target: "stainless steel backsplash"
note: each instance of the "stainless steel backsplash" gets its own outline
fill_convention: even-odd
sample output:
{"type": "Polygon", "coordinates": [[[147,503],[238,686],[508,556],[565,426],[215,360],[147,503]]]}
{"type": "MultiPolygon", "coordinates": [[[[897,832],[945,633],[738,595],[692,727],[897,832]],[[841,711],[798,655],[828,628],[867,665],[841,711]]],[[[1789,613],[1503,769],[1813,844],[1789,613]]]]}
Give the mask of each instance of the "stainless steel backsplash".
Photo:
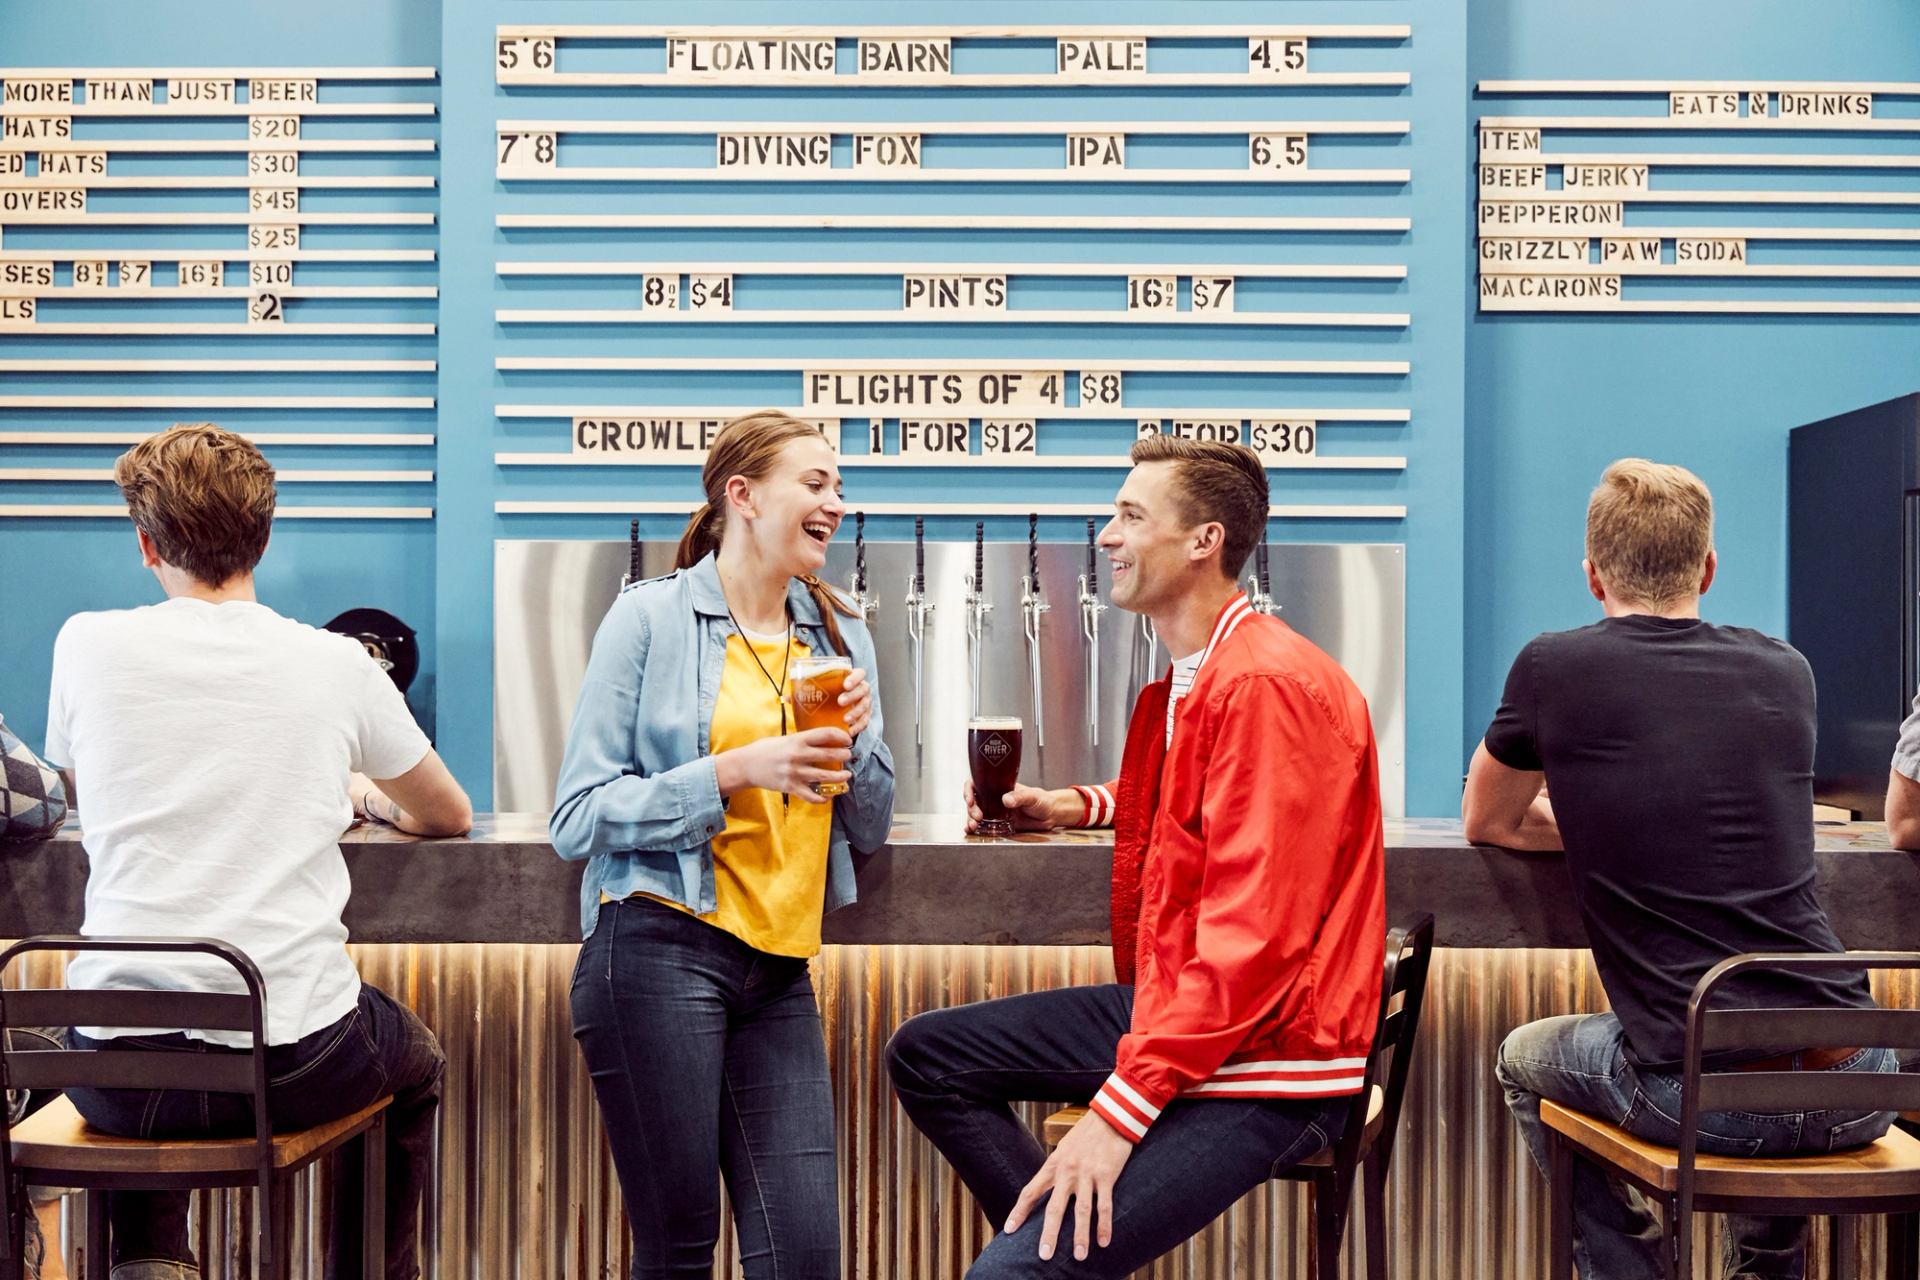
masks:
{"type": "MultiPolygon", "coordinates": [[[[981,652],[980,711],[1026,721],[1022,779],[1044,785],[1104,780],[1117,775],[1127,716],[1142,679],[1158,675],[1170,659],[1164,648],[1151,650],[1139,617],[1111,607],[1101,618],[1097,748],[1087,705],[1088,663],[1077,598],[1085,545],[1042,543],[1037,557],[1043,596],[1051,606],[1041,621],[1040,658],[1045,745],[1039,745],[1020,602],[1027,561],[1026,544],[999,542],[985,546],[985,597],[990,605],[981,652]]],[[[595,631],[628,568],[628,546],[622,542],[500,540],[495,545],[495,641],[494,808],[503,811],[549,811],[566,735],[595,631]]],[[[885,734],[895,760],[898,813],[958,812],[966,769],[964,728],[974,703],[964,601],[974,558],[972,543],[928,540],[925,547],[926,589],[935,606],[927,624],[922,689],[916,697],[904,599],[913,569],[912,543],[867,542],[869,594],[880,602],[872,621],[885,734]],[[916,705],[922,720],[916,745],[916,705]]],[[[1397,545],[1274,545],[1270,557],[1272,592],[1284,619],[1342,663],[1369,701],[1379,745],[1384,802],[1389,817],[1403,814],[1405,759],[1405,550],[1397,545]]],[[[839,587],[851,582],[854,550],[844,531],[830,552],[824,576],[839,587]]],[[[642,543],[643,576],[671,571],[674,544],[642,543]]],[[[1103,602],[1110,571],[1100,557],[1103,602]]]]}

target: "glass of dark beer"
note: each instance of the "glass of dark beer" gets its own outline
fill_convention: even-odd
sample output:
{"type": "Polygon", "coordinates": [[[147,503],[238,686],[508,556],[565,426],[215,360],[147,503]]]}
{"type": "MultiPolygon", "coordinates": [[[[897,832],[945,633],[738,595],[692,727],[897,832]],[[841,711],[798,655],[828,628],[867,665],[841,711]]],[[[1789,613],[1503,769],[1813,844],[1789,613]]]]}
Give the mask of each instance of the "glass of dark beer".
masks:
{"type": "Polygon", "coordinates": [[[1002,803],[1002,798],[1017,782],[1021,761],[1023,723],[1019,717],[980,717],[968,721],[969,762],[976,803],[982,814],[976,833],[991,836],[1012,836],[1016,828],[1002,803]]]}

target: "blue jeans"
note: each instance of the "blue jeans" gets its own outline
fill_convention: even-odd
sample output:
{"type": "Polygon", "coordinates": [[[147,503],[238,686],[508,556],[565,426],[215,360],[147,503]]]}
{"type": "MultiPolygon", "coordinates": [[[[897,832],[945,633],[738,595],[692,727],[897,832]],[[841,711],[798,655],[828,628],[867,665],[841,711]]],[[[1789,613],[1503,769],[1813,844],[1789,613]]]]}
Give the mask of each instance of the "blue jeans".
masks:
{"type": "MultiPolygon", "coordinates": [[[[951,1163],[996,1227],[1005,1222],[1021,1190],[1040,1168],[1047,1153],[1008,1104],[1014,1100],[1085,1104],[1114,1069],[1119,1039],[1130,1030],[1134,988],[1110,984],[1012,996],[919,1015],[902,1024],[887,1046],[887,1062],[895,1091],[910,1118],[951,1163]]],[[[1072,1258],[1070,1217],[1051,1260],[1037,1257],[1044,1204],[1012,1236],[998,1231],[968,1273],[969,1280],[1021,1277],[1124,1278],[1198,1233],[1251,1189],[1338,1140],[1349,1099],[1290,1101],[1212,1097],[1172,1100],[1133,1151],[1114,1187],[1112,1243],[1092,1246],[1085,1262],[1072,1258]]]]}
{"type": "MultiPolygon", "coordinates": [[[[1500,1049],[1495,1071],[1527,1146],[1543,1173],[1549,1165],[1540,1105],[1543,1097],[1613,1123],[1648,1141],[1674,1146],[1679,1142],[1680,1075],[1638,1071],[1625,1055],[1625,1035],[1615,1014],[1553,1016],[1511,1031],[1500,1049]]],[[[1664,1275],[1660,1227],[1639,1191],[1605,1175],[1596,1164],[1576,1160],[1573,1191],[1574,1253],[1582,1280],[1638,1280],[1664,1275]]],[[[1700,1115],[1698,1150],[1703,1154],[1749,1157],[1820,1153],[1866,1144],[1884,1134],[1893,1117],[1890,1112],[1814,1111],[1773,1114],[1711,1112],[1700,1115]]],[[[1805,1272],[1806,1219],[1728,1215],[1723,1238],[1723,1276],[1799,1280],[1805,1272]]],[[[1827,1069],[1891,1072],[1897,1067],[1892,1051],[1867,1047],[1827,1069]]]]}
{"type": "MultiPolygon", "coordinates": [[[[387,1095],[394,1097],[386,1116],[386,1274],[389,1280],[412,1280],[419,1275],[417,1228],[421,1197],[431,1181],[434,1129],[445,1059],[432,1032],[409,1010],[378,989],[363,982],[357,1006],[339,1021],[289,1045],[268,1046],[269,1118],[276,1132],[304,1129],[351,1114],[387,1095]]],[[[142,1138],[251,1137],[254,1131],[252,1100],[242,1095],[166,1090],[71,1089],[68,1096],[88,1123],[109,1133],[142,1138]]],[[[188,1240],[189,1192],[114,1192],[109,1198],[114,1266],[143,1261],[194,1263],[188,1240]]],[[[328,1275],[344,1260],[357,1269],[362,1225],[362,1194],[358,1161],[341,1160],[335,1179],[328,1275]]],[[[74,1047],[135,1047],[210,1053],[237,1052],[177,1034],[96,1041],[71,1031],[74,1047]]]]}
{"type": "Polygon", "coordinates": [[[574,1029],[600,1105],[634,1238],[633,1280],[707,1280],[719,1234],[721,1179],[726,1181],[747,1280],[840,1280],[834,1113],[822,1028],[806,961],[759,952],[725,931],[650,899],[630,898],[603,904],[577,962],[571,994],[574,1029]]]}

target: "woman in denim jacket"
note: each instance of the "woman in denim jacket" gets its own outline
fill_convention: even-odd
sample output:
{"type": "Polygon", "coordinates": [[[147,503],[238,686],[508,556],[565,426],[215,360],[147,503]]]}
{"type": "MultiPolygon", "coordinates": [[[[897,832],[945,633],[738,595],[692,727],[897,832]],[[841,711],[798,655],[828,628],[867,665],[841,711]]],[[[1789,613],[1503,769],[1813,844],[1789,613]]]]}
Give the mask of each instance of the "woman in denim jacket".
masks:
{"type": "Polygon", "coordinates": [[[871,680],[873,641],[854,609],[815,576],[844,513],[835,451],[813,426],[772,411],[733,420],[714,439],[702,477],[707,502],[691,517],[672,575],[635,584],[617,598],[596,635],[558,783],[550,836],[561,857],[587,860],[582,907],[583,944],[572,986],[573,1027],[597,1092],[634,1236],[633,1277],[708,1277],[719,1233],[719,1179],[727,1185],[748,1280],[837,1280],[840,1274],[833,1099],[807,959],[819,950],[822,914],[855,900],[852,848],[874,850],[888,838],[894,799],[893,769],[871,680]],[[793,732],[787,670],[793,656],[846,654],[855,666],[841,698],[850,728],[793,732]],[[846,792],[823,798],[817,785],[845,781],[846,792]]]}

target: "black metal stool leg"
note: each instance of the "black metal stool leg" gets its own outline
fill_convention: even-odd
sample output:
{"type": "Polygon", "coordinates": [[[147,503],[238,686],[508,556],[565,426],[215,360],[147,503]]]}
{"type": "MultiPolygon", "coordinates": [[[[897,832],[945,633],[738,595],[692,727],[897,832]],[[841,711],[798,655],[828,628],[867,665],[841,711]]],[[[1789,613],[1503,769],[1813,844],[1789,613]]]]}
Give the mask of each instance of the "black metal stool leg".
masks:
{"type": "Polygon", "coordinates": [[[272,1230],[271,1248],[260,1260],[262,1274],[270,1280],[290,1280],[292,1273],[293,1199],[292,1174],[281,1174],[274,1179],[270,1206],[272,1230]]]}
{"type": "Polygon", "coordinates": [[[1385,1234],[1386,1167],[1375,1152],[1362,1162],[1358,1175],[1363,1179],[1365,1272],[1367,1280],[1388,1280],[1385,1234]]]}
{"type": "Polygon", "coordinates": [[[365,1280],[381,1280],[385,1273],[386,1226],[386,1117],[384,1112],[375,1117],[370,1127],[362,1137],[363,1178],[362,1183],[363,1207],[362,1273],[365,1280]]]}
{"type": "Polygon", "coordinates": [[[1886,1216],[1886,1273],[1890,1280],[1920,1280],[1920,1213],[1897,1213],[1886,1216]]]}
{"type": "Polygon", "coordinates": [[[25,1273],[24,1259],[27,1239],[31,1236],[32,1226],[29,1220],[34,1211],[28,1196],[24,1179],[16,1170],[6,1187],[6,1247],[4,1260],[0,1260],[0,1276],[8,1280],[24,1280],[25,1273]]]}
{"type": "Polygon", "coordinates": [[[1550,1252],[1548,1280],[1573,1280],[1572,1219],[1573,1153],[1561,1136],[1549,1129],[1547,1135],[1550,1157],[1549,1224],[1550,1252]]]}
{"type": "Polygon", "coordinates": [[[109,1216],[107,1210],[108,1193],[100,1190],[87,1190],[84,1201],[86,1221],[86,1252],[84,1262],[87,1280],[110,1280],[109,1216]]]}
{"type": "Polygon", "coordinates": [[[1858,1241],[1858,1216],[1835,1214],[1829,1219],[1829,1280],[1857,1280],[1856,1258],[1858,1241]]]}

